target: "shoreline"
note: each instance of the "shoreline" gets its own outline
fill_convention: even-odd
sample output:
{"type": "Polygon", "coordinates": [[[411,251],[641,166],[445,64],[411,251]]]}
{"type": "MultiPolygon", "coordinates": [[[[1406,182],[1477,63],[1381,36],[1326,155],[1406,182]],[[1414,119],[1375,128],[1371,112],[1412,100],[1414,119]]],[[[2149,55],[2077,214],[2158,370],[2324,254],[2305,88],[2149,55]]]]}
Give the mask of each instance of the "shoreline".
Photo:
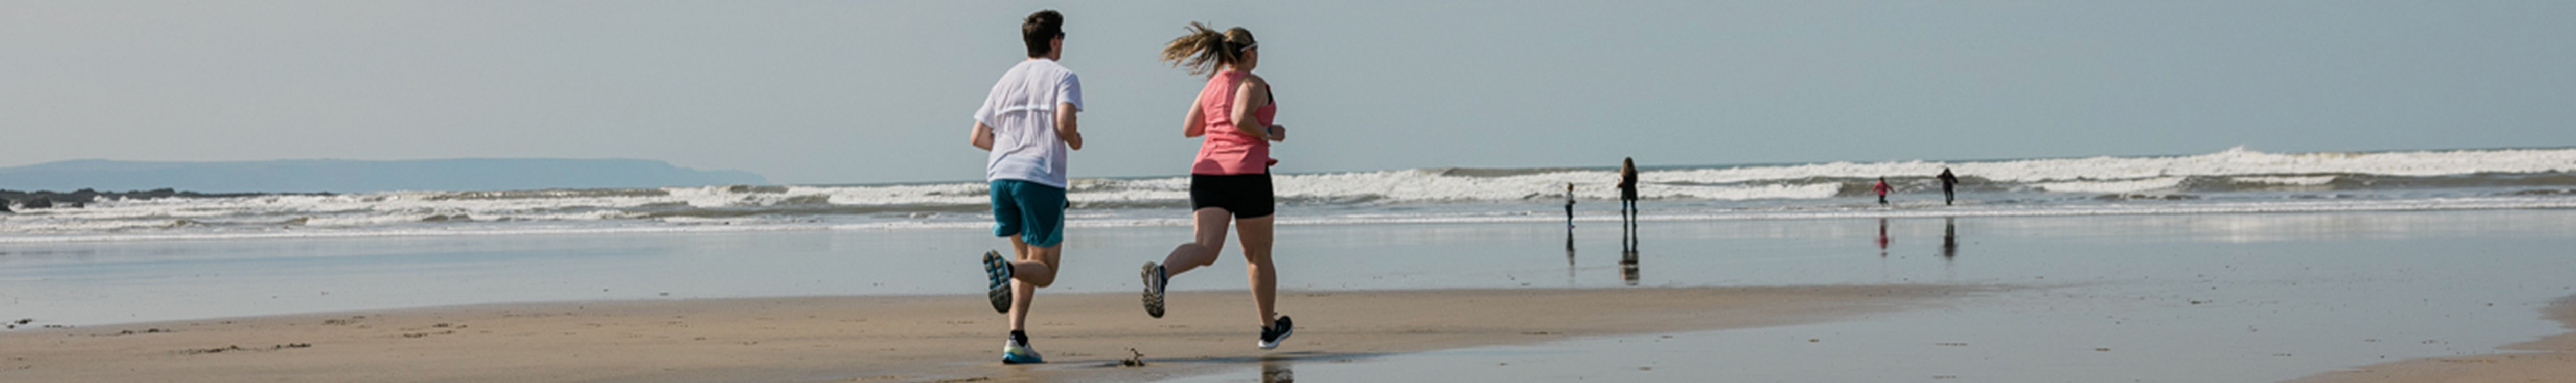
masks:
{"type": "MultiPolygon", "coordinates": [[[[2185,217],[2222,215],[2281,214],[2460,213],[2576,209],[2576,200],[2519,196],[2482,196],[2428,200],[2250,202],[2217,202],[2194,205],[2058,205],[2052,210],[1978,208],[1975,201],[1956,207],[1924,205],[1830,211],[1746,210],[1726,212],[1662,210],[1643,212],[1637,219],[1642,222],[1830,221],[1861,219],[2125,217],[2185,217]]],[[[828,222],[788,221],[652,226],[607,225],[611,221],[581,221],[601,226],[487,227],[422,227],[343,230],[334,228],[287,231],[243,232],[168,232],[137,234],[57,233],[28,235],[0,233],[0,244],[69,246],[112,243],[224,241],[490,237],[523,237],[569,235],[721,234],[768,232],[875,232],[974,229],[989,227],[991,222],[971,220],[947,221],[870,221],[828,222]]],[[[1564,218],[1547,212],[1543,203],[1534,215],[1493,215],[1463,214],[1396,218],[1311,217],[1276,221],[1279,226],[1465,224],[1515,224],[1564,222],[1564,218]]],[[[1168,228],[1189,226],[1187,218],[1161,217],[1068,219],[1066,227],[1091,229],[1108,228],[1168,228]]],[[[1619,221],[1614,212],[1580,209],[1574,223],[1605,223],[1619,221]]],[[[495,223],[477,218],[451,222],[495,223]]],[[[1846,198],[1857,204],[1866,199],[1846,198]]]]}
{"type": "Polygon", "coordinates": [[[1297,317],[1302,331],[1276,351],[1254,349],[1249,296],[1241,290],[1175,292],[1165,319],[1144,317],[1133,293],[1040,294],[1028,331],[1050,364],[1006,366],[997,362],[1004,318],[973,296],[858,296],[497,304],[139,323],[0,332],[0,379],[60,382],[157,381],[936,381],[1131,381],[1198,375],[1257,365],[1341,362],[1409,352],[1552,341],[1577,337],[1771,326],[1839,320],[1865,314],[1932,307],[1998,287],[1938,285],[1833,285],[1825,286],[1357,291],[1282,291],[1282,314],[1297,317]],[[1118,366],[1139,352],[1145,367],[1118,366]]]}
{"type": "Polygon", "coordinates": [[[2560,322],[2567,331],[2533,340],[2504,345],[2491,352],[2472,355],[2419,358],[2361,366],[2307,376],[2291,381],[2297,383],[2454,382],[2544,382],[2576,379],[2576,294],[2551,301],[2542,311],[2545,318],[2560,322]]]}

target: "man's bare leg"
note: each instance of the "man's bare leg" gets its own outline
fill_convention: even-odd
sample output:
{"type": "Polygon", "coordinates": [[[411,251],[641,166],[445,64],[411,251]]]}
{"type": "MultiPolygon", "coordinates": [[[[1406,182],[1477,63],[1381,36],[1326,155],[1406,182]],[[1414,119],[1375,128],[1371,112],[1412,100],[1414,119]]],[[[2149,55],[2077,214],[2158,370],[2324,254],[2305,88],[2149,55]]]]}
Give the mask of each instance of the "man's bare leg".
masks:
{"type": "Polygon", "coordinates": [[[1055,278],[1055,271],[1061,245],[1044,247],[1032,246],[1013,236],[1014,249],[1019,252],[1018,259],[1012,262],[1012,286],[1014,290],[1012,308],[1008,314],[1010,330],[1022,331],[1037,288],[1049,286],[1055,278]]]}

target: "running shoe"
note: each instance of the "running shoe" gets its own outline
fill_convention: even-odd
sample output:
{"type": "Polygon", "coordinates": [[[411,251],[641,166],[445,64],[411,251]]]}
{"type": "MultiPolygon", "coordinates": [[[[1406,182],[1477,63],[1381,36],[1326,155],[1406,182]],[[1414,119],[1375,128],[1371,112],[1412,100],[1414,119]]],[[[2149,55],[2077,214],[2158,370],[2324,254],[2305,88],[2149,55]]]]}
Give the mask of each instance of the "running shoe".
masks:
{"type": "Polygon", "coordinates": [[[1293,333],[1293,324],[1288,316],[1282,315],[1273,320],[1273,324],[1262,329],[1261,336],[1258,347],[1265,350],[1274,349],[1293,333]]]}
{"type": "Polygon", "coordinates": [[[1033,348],[1028,345],[1026,336],[1022,332],[1014,331],[1005,344],[1003,364],[1012,364],[1044,363],[1043,359],[1033,348]]]}
{"type": "Polygon", "coordinates": [[[995,310],[999,313],[1006,313],[1010,310],[1013,303],[1013,294],[1011,286],[1012,266],[999,255],[997,251],[987,251],[982,260],[984,269],[988,277],[988,295],[995,310]]]}
{"type": "Polygon", "coordinates": [[[1145,310],[1151,317],[1159,318],[1165,314],[1164,303],[1165,289],[1168,282],[1168,275],[1165,269],[1153,262],[1148,262],[1143,265],[1141,273],[1144,287],[1142,298],[1142,303],[1145,310]]]}

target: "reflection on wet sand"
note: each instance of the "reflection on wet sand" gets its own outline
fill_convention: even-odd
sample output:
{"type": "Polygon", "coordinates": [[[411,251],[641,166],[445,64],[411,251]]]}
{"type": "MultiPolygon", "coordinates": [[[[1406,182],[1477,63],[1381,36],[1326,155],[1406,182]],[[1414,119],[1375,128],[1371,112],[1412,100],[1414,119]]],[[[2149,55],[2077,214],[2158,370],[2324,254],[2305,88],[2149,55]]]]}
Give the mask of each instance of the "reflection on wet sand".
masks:
{"type": "Polygon", "coordinates": [[[1570,283],[1576,275],[1577,270],[1575,240],[1573,232],[1569,229],[1565,243],[1565,249],[1567,262],[1568,278],[1570,283]]]}
{"type": "Polygon", "coordinates": [[[1640,276],[1640,269],[1638,261],[1638,252],[1633,250],[1623,251],[1621,265],[1622,277],[1625,284],[1631,286],[1635,286],[1639,284],[1640,276]]]}
{"type": "Polygon", "coordinates": [[[1261,364],[1261,377],[1260,382],[1265,383],[1290,383],[1294,381],[1294,375],[1290,368],[1290,363],[1283,359],[1264,359],[1261,364]]]}
{"type": "Polygon", "coordinates": [[[1575,238],[1572,233],[1568,233],[1565,242],[1565,250],[1569,268],[1575,264],[1576,249],[1575,242],[1575,238]]]}
{"type": "Polygon", "coordinates": [[[1639,264],[1639,241],[1637,231],[1633,226],[1623,227],[1622,250],[1622,258],[1620,262],[1623,280],[1626,285],[1633,286],[1638,285],[1640,277],[1639,264]]]}
{"type": "Polygon", "coordinates": [[[1881,217],[1878,221],[1878,235],[1876,239],[1876,244],[1880,251],[1879,256],[1883,258],[1887,256],[1887,249],[1891,241],[1888,235],[1888,219],[1881,217]]]}
{"type": "Polygon", "coordinates": [[[1228,369],[1228,372],[1182,381],[1204,381],[1286,383],[1295,381],[1294,365],[1301,362],[1331,364],[1346,364],[1354,361],[1389,357],[1396,353],[1380,352],[1282,351],[1253,355],[1210,357],[1151,358],[1139,357],[1144,368],[1126,368],[1122,361],[1090,360],[1053,361],[1042,365],[1011,365],[1016,373],[993,380],[1000,381],[1049,382],[1128,381],[1169,381],[1175,366],[1189,371],[1209,367],[1228,369]],[[1089,374],[1098,373],[1098,368],[1109,368],[1116,371],[1106,376],[1089,374]],[[1247,371],[1257,373],[1257,379],[1246,379],[1238,374],[1247,371]]]}
{"type": "Polygon", "coordinates": [[[1943,242],[1941,246],[1942,255],[1946,260],[1955,258],[1958,246],[1955,222],[1955,217],[1945,217],[1944,222],[1944,231],[1943,242]]]}

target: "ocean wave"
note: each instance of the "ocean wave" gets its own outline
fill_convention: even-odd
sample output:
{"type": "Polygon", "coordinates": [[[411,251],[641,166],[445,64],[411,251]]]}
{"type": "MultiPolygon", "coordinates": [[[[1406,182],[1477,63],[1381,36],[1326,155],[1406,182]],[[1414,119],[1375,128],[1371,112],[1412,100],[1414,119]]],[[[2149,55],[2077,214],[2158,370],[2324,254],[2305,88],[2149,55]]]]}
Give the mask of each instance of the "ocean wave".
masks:
{"type": "Polygon", "coordinates": [[[654,197],[665,196],[669,194],[667,190],[647,188],[611,188],[607,189],[554,189],[499,191],[473,191],[433,194],[422,198],[433,201],[450,200],[489,200],[512,199],[547,199],[585,197],[654,197]]]}
{"type": "MultiPolygon", "coordinates": [[[[2576,209],[2576,198],[2549,196],[2496,196],[2488,197],[2399,200],[2299,200],[2251,202],[2209,202],[2132,204],[2112,203],[2028,206],[2002,205],[1972,205],[1950,208],[1927,205],[1884,209],[1871,204],[1820,206],[1815,205],[1650,211],[1639,218],[1649,221],[1694,221],[1883,218],[2278,213],[2532,209],[2576,209]]],[[[34,243],[112,241],[383,237],[408,236],[540,235],[854,230],[983,229],[991,223],[982,219],[905,219],[862,222],[833,222],[817,220],[782,220],[754,221],[693,217],[662,224],[490,224],[455,226],[411,225],[262,230],[199,227],[192,231],[81,232],[61,235],[0,234],[0,243],[34,243]]],[[[1415,213],[1285,214],[1276,222],[1287,225],[1561,222],[1565,217],[1546,212],[1485,210],[1415,213]]],[[[1079,228],[1126,227],[1185,227],[1189,220],[1165,214],[1149,216],[1085,212],[1068,216],[1067,226],[1079,228]]],[[[1617,220],[1606,214],[1588,214],[1580,220],[1589,222],[1617,220]]],[[[2164,196],[2120,195],[2118,199],[2139,198],[2171,201],[2164,196]]]]}
{"type": "Polygon", "coordinates": [[[2500,195],[2519,196],[2549,196],[2576,195],[2576,189],[2529,189],[2527,190],[2522,190],[2506,193],[2500,195]]]}
{"type": "Polygon", "coordinates": [[[2228,179],[2236,183],[2276,185],[2305,186],[2314,186],[2327,184],[2335,180],[2337,176],[2278,176],[2256,177],[2231,177],[2228,179]]]}
{"type": "MultiPolygon", "coordinates": [[[[2410,199],[2403,190],[2494,187],[2469,194],[2564,198],[2576,182],[2576,149],[2504,149],[2357,153],[2267,153],[2235,148],[2215,153],[2188,156],[2098,157],[1980,161],[1898,161],[1656,168],[1641,174],[1639,197],[1652,201],[1707,205],[1832,209],[1865,204],[1872,183],[1885,176],[1900,196],[1941,190],[1931,175],[1947,166],[1966,180],[1959,189],[1973,204],[2016,206],[2074,201],[2152,204],[2194,199],[2223,200],[2268,192],[2263,198],[2328,201],[2410,199]]],[[[990,198],[983,181],[863,185],[717,186],[464,192],[414,191],[332,195],[259,195],[192,198],[118,198],[95,201],[82,208],[36,209],[0,216],[0,235],[58,235],[168,231],[313,229],[358,230],[430,226],[447,228],[534,223],[674,225],[823,221],[962,216],[987,211],[990,198]]],[[[1566,198],[1568,184],[1577,200],[1599,202],[1617,198],[1615,169],[1550,167],[1518,169],[1443,168],[1274,175],[1275,194],[1283,207],[1329,207],[1343,216],[1422,209],[1475,211],[1491,205],[1553,204],[1566,198]]],[[[1067,200],[1076,210],[1169,210],[1189,207],[1188,176],[1136,178],[1073,178],[1067,200]]]]}
{"type": "Polygon", "coordinates": [[[2347,174],[2422,177],[2485,174],[2548,173],[2576,172],[2576,148],[2452,150],[2438,151],[2269,153],[2238,147],[2214,153],[2184,156],[2100,157],[1951,162],[1915,160],[1868,163],[1838,162],[1792,165],[1727,167],[1646,172],[1647,176],[1661,180],[1709,183],[1731,183],[1823,177],[1870,179],[1877,177],[1930,177],[1946,167],[1961,177],[1986,182],[2030,183],[2084,180],[2132,180],[2184,176],[2282,176],[2332,174],[2347,174]]]}
{"type": "Polygon", "coordinates": [[[2031,186],[2037,189],[2052,192],[2081,193],[2126,193],[2179,190],[2186,177],[2155,177],[2157,178],[2106,181],[2097,181],[2083,180],[2036,183],[2031,186]]]}

